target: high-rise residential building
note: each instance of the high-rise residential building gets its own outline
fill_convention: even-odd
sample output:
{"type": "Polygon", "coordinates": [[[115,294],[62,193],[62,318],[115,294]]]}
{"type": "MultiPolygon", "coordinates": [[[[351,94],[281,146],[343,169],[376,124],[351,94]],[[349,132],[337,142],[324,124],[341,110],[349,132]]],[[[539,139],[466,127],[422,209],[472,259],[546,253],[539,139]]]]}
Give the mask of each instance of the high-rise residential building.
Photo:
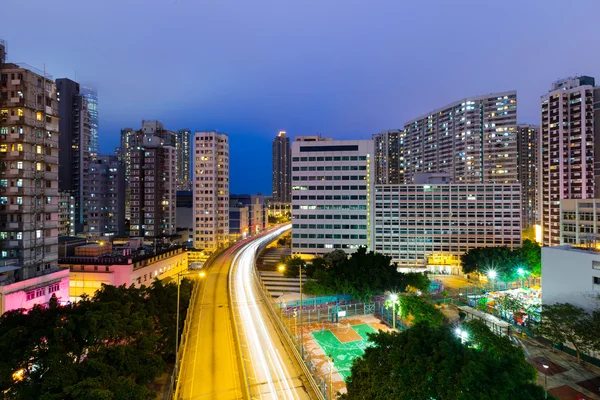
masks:
{"type": "Polygon", "coordinates": [[[194,245],[196,249],[212,252],[228,243],[229,237],[229,142],[227,134],[215,132],[195,132],[194,138],[193,193],[193,214],[195,222],[194,245]]]}
{"type": "Polygon", "coordinates": [[[230,194],[230,204],[241,204],[248,208],[248,234],[253,235],[259,233],[264,229],[266,220],[266,212],[264,200],[264,196],[261,194],[244,194],[238,195],[230,194]]]}
{"type": "Polygon", "coordinates": [[[60,120],[59,125],[60,134],[59,143],[60,150],[59,157],[59,188],[72,194],[75,200],[75,229],[76,233],[87,231],[87,216],[88,200],[87,196],[89,192],[88,179],[89,164],[93,156],[91,125],[91,118],[88,103],[88,98],[82,94],[80,84],[67,78],[63,78],[56,81],[60,120]]]}
{"type": "Polygon", "coordinates": [[[123,236],[125,232],[125,175],[124,166],[115,155],[98,155],[95,160],[90,163],[89,172],[89,196],[88,227],[89,235],[94,236],[105,236],[114,235],[123,236]]]}
{"type": "Polygon", "coordinates": [[[454,183],[518,183],[517,163],[517,95],[516,90],[467,98],[457,101],[422,116],[406,122],[404,126],[404,179],[406,183],[413,183],[415,174],[422,172],[449,172],[454,183]]]}
{"type": "Polygon", "coordinates": [[[159,132],[154,131],[140,134],[143,142],[129,150],[131,169],[129,181],[130,195],[130,236],[157,237],[176,234],[176,167],[175,140],[173,132],[161,132],[161,136],[153,136],[159,132]]]}
{"type": "Polygon", "coordinates": [[[191,177],[190,173],[191,151],[192,134],[190,129],[180,129],[177,133],[176,145],[177,167],[177,190],[186,191],[191,189],[191,177]]]}
{"type": "Polygon", "coordinates": [[[273,201],[281,203],[291,203],[291,157],[290,138],[287,136],[285,131],[280,131],[273,141],[272,148],[272,187],[273,201]]]}
{"type": "Polygon", "coordinates": [[[292,253],[322,254],[338,249],[351,253],[361,246],[372,248],[371,237],[371,198],[373,191],[373,167],[374,145],[372,140],[340,140],[322,139],[318,137],[297,137],[292,144],[292,253]]]}
{"type": "Polygon", "coordinates": [[[58,216],[58,220],[59,236],[75,236],[75,200],[71,193],[67,191],[59,191],[58,216]]]}
{"type": "Polygon", "coordinates": [[[541,118],[539,150],[540,186],[539,192],[543,245],[551,246],[560,244],[560,202],[564,199],[591,199],[595,197],[595,164],[600,166],[600,151],[594,147],[596,132],[600,137],[600,111],[594,111],[594,102],[600,102],[600,88],[595,87],[595,79],[586,75],[557,81],[553,84],[550,91],[541,98],[541,118]]]}
{"type": "Polygon", "coordinates": [[[596,248],[600,243],[600,210],[600,198],[588,198],[586,199],[564,199],[560,201],[560,245],[566,244],[583,245],[592,245],[596,248]]]}
{"type": "Polygon", "coordinates": [[[375,184],[400,184],[404,183],[404,165],[403,152],[404,132],[401,130],[389,130],[373,135],[375,156],[374,157],[373,166],[375,175],[374,178],[375,184]]]}
{"type": "Polygon", "coordinates": [[[97,156],[99,151],[98,146],[98,94],[96,90],[90,87],[82,86],[80,87],[82,96],[86,99],[85,105],[87,106],[87,111],[89,115],[90,126],[91,140],[91,154],[93,159],[97,156]]]}
{"type": "Polygon", "coordinates": [[[539,126],[529,125],[519,125],[517,129],[518,153],[518,162],[517,166],[518,174],[518,180],[521,185],[521,194],[522,204],[521,211],[523,228],[529,228],[539,223],[538,197],[538,154],[539,126]]]}
{"type": "Polygon", "coordinates": [[[459,272],[460,256],[470,249],[477,247],[498,246],[519,247],[521,243],[520,185],[516,183],[510,184],[455,184],[449,183],[429,184],[376,185],[374,204],[374,251],[390,256],[400,267],[424,267],[434,271],[459,272]]]}
{"type": "Polygon", "coordinates": [[[58,200],[59,114],[56,86],[49,74],[23,64],[6,63],[4,56],[5,44],[0,40],[0,261],[0,314],[5,311],[20,308],[30,308],[37,304],[45,304],[55,294],[60,301],[68,301],[68,271],[58,269],[58,200]]]}

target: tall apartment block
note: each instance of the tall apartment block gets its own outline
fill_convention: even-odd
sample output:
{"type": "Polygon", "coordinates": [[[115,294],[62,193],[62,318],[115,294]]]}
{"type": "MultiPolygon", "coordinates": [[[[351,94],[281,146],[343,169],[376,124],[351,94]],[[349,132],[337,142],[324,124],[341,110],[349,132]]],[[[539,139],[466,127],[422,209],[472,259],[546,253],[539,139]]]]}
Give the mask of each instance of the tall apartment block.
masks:
{"type": "Polygon", "coordinates": [[[373,135],[374,147],[375,154],[374,157],[374,180],[375,184],[399,184],[404,183],[404,158],[403,154],[404,138],[404,132],[401,130],[389,130],[373,135]]]}
{"type": "Polygon", "coordinates": [[[425,267],[434,271],[458,272],[460,261],[460,255],[474,247],[498,246],[519,247],[521,243],[520,184],[434,184],[376,185],[374,204],[374,247],[375,251],[388,255],[401,267],[425,267]]]}
{"type": "Polygon", "coordinates": [[[522,205],[521,209],[522,219],[522,225],[524,229],[534,226],[539,222],[538,193],[538,156],[539,126],[529,125],[519,125],[517,129],[518,153],[518,162],[517,166],[518,174],[518,180],[521,185],[521,193],[522,205]]]}
{"type": "Polygon", "coordinates": [[[91,118],[88,108],[88,99],[81,92],[80,84],[69,79],[64,78],[56,80],[57,92],[59,103],[59,112],[60,120],[59,125],[60,133],[59,144],[60,148],[59,159],[59,188],[72,194],[75,200],[75,233],[88,232],[87,222],[88,196],[89,190],[89,178],[88,174],[90,162],[93,156],[93,148],[91,126],[91,118]]]}
{"type": "Polygon", "coordinates": [[[280,203],[291,203],[291,157],[290,138],[287,136],[285,131],[280,131],[273,141],[272,146],[272,192],[273,202],[280,203]]]}
{"type": "Polygon", "coordinates": [[[175,234],[176,228],[176,163],[174,138],[169,139],[167,135],[163,138],[150,134],[143,134],[143,141],[141,145],[130,151],[131,173],[129,184],[130,190],[130,236],[139,237],[157,237],[175,234]]]}
{"type": "Polygon", "coordinates": [[[195,221],[194,248],[211,252],[226,245],[229,239],[229,142],[227,134],[215,132],[195,132],[194,139],[194,169],[192,190],[193,194],[193,213],[195,221]]]}
{"type": "Polygon", "coordinates": [[[292,253],[320,254],[339,249],[351,253],[361,246],[372,248],[371,239],[371,198],[373,191],[373,167],[374,145],[372,140],[349,140],[336,141],[314,137],[297,137],[292,144],[292,253]]]}
{"type": "Polygon", "coordinates": [[[86,107],[89,117],[90,127],[91,141],[91,150],[90,150],[93,160],[97,156],[99,151],[98,144],[98,94],[96,90],[90,87],[85,86],[81,86],[80,88],[82,96],[86,99],[85,103],[86,107]]]}
{"type": "Polygon", "coordinates": [[[264,196],[260,194],[252,195],[254,194],[244,194],[238,195],[230,194],[230,208],[232,203],[233,205],[242,204],[248,208],[248,214],[247,218],[248,222],[249,234],[254,235],[260,232],[265,228],[266,220],[266,211],[265,207],[264,196]]]}
{"type": "Polygon", "coordinates": [[[594,147],[596,135],[600,136],[600,112],[594,109],[595,102],[600,102],[600,88],[595,87],[595,79],[586,75],[557,81],[553,84],[550,91],[541,98],[540,157],[540,198],[543,245],[547,246],[560,245],[560,204],[562,199],[593,199],[595,195],[595,165],[600,165],[600,150],[594,147]]]}
{"type": "Polygon", "coordinates": [[[190,129],[181,129],[177,132],[176,145],[176,152],[177,160],[176,164],[177,168],[177,190],[186,191],[191,189],[191,177],[190,173],[191,151],[192,134],[190,129]]]}
{"type": "Polygon", "coordinates": [[[59,118],[56,86],[50,75],[23,64],[6,63],[5,58],[5,43],[0,40],[0,263],[0,314],[5,311],[20,308],[30,308],[34,305],[47,303],[54,293],[62,301],[68,301],[68,271],[58,269],[58,140],[59,118]]]}
{"type": "Polygon", "coordinates": [[[89,172],[89,199],[88,224],[89,236],[109,236],[116,235],[123,236],[125,233],[125,173],[123,164],[113,155],[99,155],[90,163],[89,172]]]}
{"type": "Polygon", "coordinates": [[[66,191],[59,191],[58,218],[59,236],[75,236],[75,200],[71,193],[66,191]]]}
{"type": "Polygon", "coordinates": [[[404,179],[406,183],[414,183],[414,174],[426,172],[447,172],[451,174],[453,182],[478,183],[518,183],[517,158],[517,97],[516,90],[462,99],[405,123],[404,128],[404,179]]]}

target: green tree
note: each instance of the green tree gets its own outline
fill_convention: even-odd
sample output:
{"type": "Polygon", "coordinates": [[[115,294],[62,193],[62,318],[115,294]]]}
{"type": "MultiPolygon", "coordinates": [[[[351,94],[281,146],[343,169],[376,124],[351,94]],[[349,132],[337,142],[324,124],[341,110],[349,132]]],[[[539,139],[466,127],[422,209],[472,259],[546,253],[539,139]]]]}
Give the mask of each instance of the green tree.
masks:
{"type": "Polygon", "coordinates": [[[541,318],[540,333],[545,337],[555,343],[570,343],[575,349],[577,353],[577,359],[581,362],[581,353],[589,351],[594,345],[594,335],[589,331],[593,326],[593,317],[583,309],[568,303],[555,303],[557,304],[544,305],[541,314],[541,318]]]}
{"type": "Polygon", "coordinates": [[[426,323],[435,326],[439,326],[443,323],[444,319],[443,313],[425,298],[421,296],[411,295],[403,295],[399,297],[399,307],[397,307],[399,316],[406,321],[409,320],[416,324],[421,323],[426,323]]]}
{"type": "Polygon", "coordinates": [[[286,267],[284,272],[284,276],[290,278],[298,278],[299,276],[300,268],[305,273],[306,262],[300,257],[295,255],[293,256],[285,256],[283,262],[286,267]]]}
{"type": "Polygon", "coordinates": [[[436,328],[422,322],[403,332],[380,333],[370,336],[373,346],[366,349],[363,356],[354,361],[347,384],[348,392],[340,397],[345,400],[386,400],[390,399],[405,400],[429,400],[433,399],[464,400],[503,399],[538,400],[544,399],[544,389],[535,385],[536,377],[535,370],[525,362],[524,355],[516,356],[510,362],[505,362],[495,354],[485,348],[473,348],[461,344],[450,327],[443,325],[436,328]]]}

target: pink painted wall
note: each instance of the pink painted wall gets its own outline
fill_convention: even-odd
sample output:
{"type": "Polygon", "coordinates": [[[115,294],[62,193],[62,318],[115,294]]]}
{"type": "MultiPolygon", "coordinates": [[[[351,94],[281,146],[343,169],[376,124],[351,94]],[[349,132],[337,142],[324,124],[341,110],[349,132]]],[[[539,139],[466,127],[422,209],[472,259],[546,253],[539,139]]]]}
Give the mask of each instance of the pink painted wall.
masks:
{"type": "Polygon", "coordinates": [[[23,308],[24,309],[30,309],[37,304],[47,304],[54,293],[60,302],[65,303],[69,301],[69,271],[65,269],[54,273],[29,279],[4,286],[0,286],[0,294],[2,298],[0,300],[0,314],[11,310],[23,308]],[[44,288],[44,295],[27,301],[27,292],[38,289],[44,288]],[[49,285],[59,282],[59,290],[53,293],[49,293],[49,285]]]}

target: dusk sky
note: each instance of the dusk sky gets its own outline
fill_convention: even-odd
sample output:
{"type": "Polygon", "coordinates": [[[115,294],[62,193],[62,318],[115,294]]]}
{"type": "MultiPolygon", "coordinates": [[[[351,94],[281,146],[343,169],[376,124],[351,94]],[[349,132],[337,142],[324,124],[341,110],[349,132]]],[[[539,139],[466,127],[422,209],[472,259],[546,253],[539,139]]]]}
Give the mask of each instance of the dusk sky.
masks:
{"type": "Polygon", "coordinates": [[[524,123],[539,123],[539,97],[559,78],[583,73],[600,79],[600,0],[504,0],[301,0],[242,1],[226,0],[1,0],[0,38],[8,41],[8,60],[47,69],[54,78],[67,77],[99,89],[100,152],[112,153],[123,127],[140,128],[141,119],[162,121],[168,129],[217,130],[230,134],[231,193],[271,193],[271,141],[279,130],[285,130],[292,136],[318,133],[338,139],[366,139],[378,131],[402,127],[404,122],[462,97],[515,89],[518,93],[518,120],[524,123]]]}

